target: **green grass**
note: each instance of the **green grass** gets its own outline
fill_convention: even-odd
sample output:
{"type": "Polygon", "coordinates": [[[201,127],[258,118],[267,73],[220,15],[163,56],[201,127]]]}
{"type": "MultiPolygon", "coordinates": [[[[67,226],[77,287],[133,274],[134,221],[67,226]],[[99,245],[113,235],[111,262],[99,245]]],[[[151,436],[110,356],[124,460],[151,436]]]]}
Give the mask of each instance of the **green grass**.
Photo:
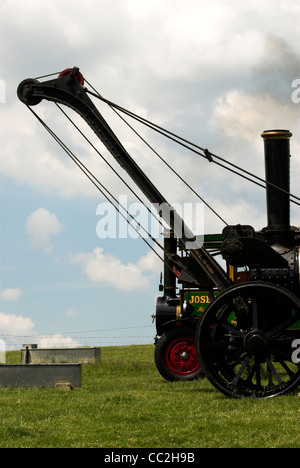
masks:
{"type": "MultiPolygon", "coordinates": [[[[230,400],[219,393],[206,381],[169,383],[164,381],[157,372],[153,360],[154,346],[130,346],[132,347],[102,348],[102,361],[100,366],[83,366],[82,387],[67,391],[55,389],[0,389],[0,448],[70,447],[141,448],[261,447],[300,447],[299,421],[300,417],[300,400],[297,395],[266,400],[230,400]]],[[[9,353],[7,362],[19,362],[19,353],[9,353]]]]}

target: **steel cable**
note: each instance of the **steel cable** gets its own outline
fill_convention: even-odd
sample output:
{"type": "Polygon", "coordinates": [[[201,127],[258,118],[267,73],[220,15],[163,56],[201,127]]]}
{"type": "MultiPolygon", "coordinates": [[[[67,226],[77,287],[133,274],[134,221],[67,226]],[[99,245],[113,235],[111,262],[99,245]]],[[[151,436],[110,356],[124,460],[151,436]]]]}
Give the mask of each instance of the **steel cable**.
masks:
{"type": "Polygon", "coordinates": [[[160,260],[164,262],[164,260],[145,238],[141,234],[131,223],[127,217],[121,212],[120,207],[124,210],[150,238],[158,247],[164,251],[163,246],[141,225],[127,209],[123,206],[118,201],[112,194],[88,169],[74,154],[50,128],[38,115],[30,106],[27,106],[32,113],[46,130],[73,161],[86,176],[94,185],[100,192],[105,198],[127,222],[130,226],[144,241],[153,252],[157,255],[160,260]]]}
{"type": "Polygon", "coordinates": [[[297,196],[277,186],[254,174],[227,160],[192,142],[183,138],[176,134],[142,117],[127,109],[118,105],[107,99],[106,99],[96,92],[92,92],[86,89],[86,92],[101,100],[112,108],[116,109],[160,134],[180,145],[213,163],[247,180],[263,188],[267,185],[271,186],[295,199],[290,201],[300,206],[300,204],[294,200],[300,200],[300,197],[297,196]],[[235,169],[225,166],[226,164],[235,169]],[[221,163],[215,160],[216,159],[223,162],[221,163]],[[250,177],[257,180],[252,180],[250,177]]]}

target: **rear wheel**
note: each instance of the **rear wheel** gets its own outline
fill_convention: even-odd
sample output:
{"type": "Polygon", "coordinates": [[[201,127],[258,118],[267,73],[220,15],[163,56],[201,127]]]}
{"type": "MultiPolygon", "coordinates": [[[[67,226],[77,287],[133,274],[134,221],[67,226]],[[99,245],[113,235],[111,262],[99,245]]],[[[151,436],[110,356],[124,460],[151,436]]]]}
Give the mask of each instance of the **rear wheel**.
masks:
{"type": "Polygon", "coordinates": [[[222,293],[210,304],[198,326],[196,337],[197,354],[208,379],[216,388],[229,397],[240,398],[246,397],[257,398],[267,398],[292,393],[300,384],[300,369],[299,360],[295,358],[295,346],[299,343],[300,333],[300,302],[298,298],[288,291],[278,286],[265,283],[245,283],[231,288],[222,293]]]}
{"type": "Polygon", "coordinates": [[[194,380],[204,376],[197,357],[195,342],[195,330],[190,327],[179,327],[168,330],[161,336],[156,345],[155,350],[155,364],[162,377],[169,381],[190,380],[194,380]]]}

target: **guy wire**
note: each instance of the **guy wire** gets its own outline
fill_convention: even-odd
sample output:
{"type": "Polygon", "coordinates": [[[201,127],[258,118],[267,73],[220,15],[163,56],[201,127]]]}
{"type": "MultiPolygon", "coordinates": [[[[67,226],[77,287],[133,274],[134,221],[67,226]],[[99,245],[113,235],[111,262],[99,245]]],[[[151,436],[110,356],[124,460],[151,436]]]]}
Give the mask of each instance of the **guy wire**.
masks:
{"type": "Polygon", "coordinates": [[[115,197],[109,191],[88,169],[61,140],[40,117],[36,113],[30,106],[27,106],[32,113],[47,131],[61,147],[86,176],[95,186],[105,198],[127,222],[130,226],[142,239],[148,246],[158,257],[163,263],[167,263],[165,261],[158,253],[154,248],[141,234],[130,222],[128,218],[123,214],[118,206],[119,205],[137,224],[151,239],[154,242],[158,245],[161,250],[165,251],[162,245],[143,227],[125,207],[121,205],[115,197]],[[116,206],[109,197],[113,199],[117,205],[116,206]],[[107,193],[103,192],[106,191],[107,193]]]}
{"type": "MultiPolygon", "coordinates": [[[[207,207],[228,227],[228,224],[213,208],[203,197],[201,197],[199,193],[195,191],[181,175],[151,146],[132,126],[116,111],[115,107],[122,112],[132,117],[131,113],[127,113],[124,109],[120,108],[103,98],[93,86],[86,80],[85,80],[90,87],[95,91],[97,97],[108,105],[134,133],[138,136],[149,149],[172,171],[207,207]]],[[[148,125],[138,118],[133,117],[134,119],[139,121],[145,125],[150,126],[148,125]]],[[[95,96],[94,92],[89,94],[91,94],[95,96]]],[[[155,130],[160,133],[162,133],[158,130],[155,130]]],[[[169,138],[168,136],[163,134],[165,136],[169,138]]],[[[89,91],[86,89],[87,93],[89,91]]]]}
{"type": "MultiPolygon", "coordinates": [[[[116,104],[109,100],[102,97],[98,92],[94,93],[86,89],[88,93],[99,99],[107,104],[111,107],[116,109],[132,118],[178,144],[195,153],[202,157],[239,176],[265,189],[267,184],[268,185],[273,187],[295,199],[290,201],[300,206],[300,204],[294,200],[300,200],[300,197],[297,196],[265,180],[246,170],[203,148],[196,144],[191,142],[160,126],[116,104]],[[263,182],[264,185],[240,173],[235,170],[225,166],[225,165],[218,162],[214,159],[217,159],[242,172],[252,177],[258,181],[263,182]],[[203,152],[204,154],[200,153],[199,150],[203,152]]],[[[86,79],[87,84],[93,88],[86,79]]]]}
{"type": "Polygon", "coordinates": [[[56,105],[63,114],[70,122],[94,150],[102,159],[114,173],[124,184],[131,192],[145,207],[150,214],[151,215],[156,219],[161,226],[162,227],[164,227],[161,220],[154,214],[146,204],[133,189],[122,177],[107,160],[93,144],[81,130],[75,123],[62,108],[56,101],[55,103],[56,105]]]}

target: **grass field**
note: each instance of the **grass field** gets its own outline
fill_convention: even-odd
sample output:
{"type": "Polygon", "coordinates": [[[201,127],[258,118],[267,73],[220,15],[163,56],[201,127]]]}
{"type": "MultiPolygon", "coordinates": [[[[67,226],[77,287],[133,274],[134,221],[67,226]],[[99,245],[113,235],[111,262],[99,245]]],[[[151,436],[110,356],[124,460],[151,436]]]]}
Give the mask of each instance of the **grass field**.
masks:
{"type": "MultiPolygon", "coordinates": [[[[100,366],[83,366],[82,387],[68,391],[53,389],[0,389],[0,448],[36,448],[40,447],[85,448],[203,448],[225,447],[298,448],[300,444],[299,424],[300,420],[300,399],[297,395],[266,400],[230,400],[218,393],[207,381],[169,383],[163,380],[157,372],[153,360],[154,346],[146,346],[102,348],[102,361],[100,366]]],[[[20,361],[20,353],[10,352],[6,361],[11,363],[20,361]]]]}

